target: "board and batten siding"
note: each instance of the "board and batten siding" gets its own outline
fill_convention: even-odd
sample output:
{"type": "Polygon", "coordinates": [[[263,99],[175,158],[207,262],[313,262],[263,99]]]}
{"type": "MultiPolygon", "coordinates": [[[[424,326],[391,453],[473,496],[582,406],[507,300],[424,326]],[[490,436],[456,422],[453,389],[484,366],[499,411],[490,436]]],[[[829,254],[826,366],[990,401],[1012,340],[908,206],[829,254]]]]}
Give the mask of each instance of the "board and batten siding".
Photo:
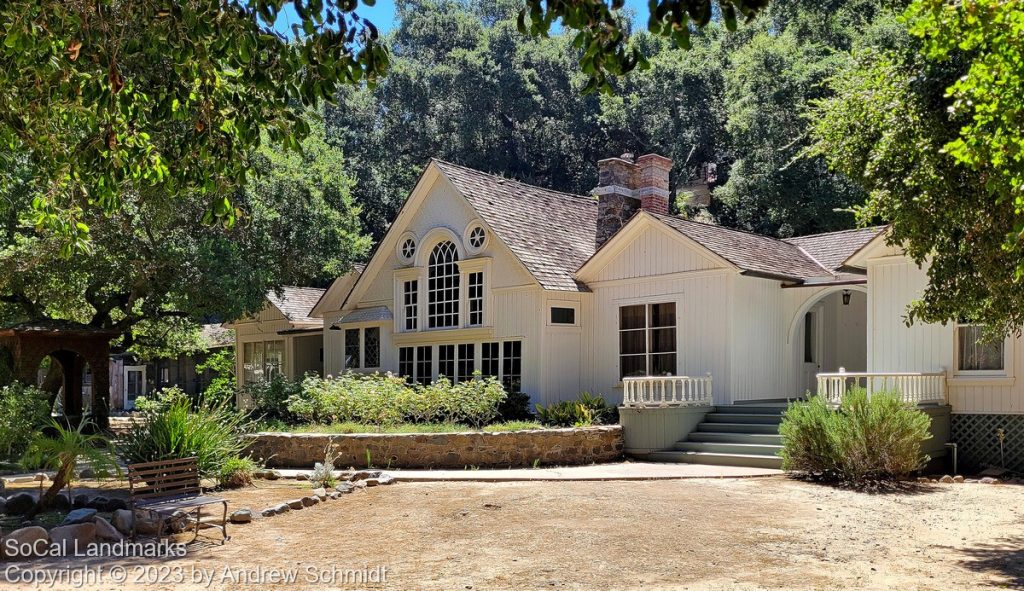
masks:
{"type": "Polygon", "coordinates": [[[927,272],[892,247],[878,248],[875,258],[868,258],[869,297],[868,306],[868,369],[875,372],[894,371],[935,372],[944,370],[948,372],[947,390],[950,404],[954,413],[985,414],[1024,414],[1024,383],[1020,378],[1024,369],[1024,346],[1019,339],[1010,339],[1008,376],[1004,378],[958,377],[955,371],[955,329],[953,325],[915,323],[908,327],[905,323],[907,304],[920,297],[927,285],[927,272]]]}

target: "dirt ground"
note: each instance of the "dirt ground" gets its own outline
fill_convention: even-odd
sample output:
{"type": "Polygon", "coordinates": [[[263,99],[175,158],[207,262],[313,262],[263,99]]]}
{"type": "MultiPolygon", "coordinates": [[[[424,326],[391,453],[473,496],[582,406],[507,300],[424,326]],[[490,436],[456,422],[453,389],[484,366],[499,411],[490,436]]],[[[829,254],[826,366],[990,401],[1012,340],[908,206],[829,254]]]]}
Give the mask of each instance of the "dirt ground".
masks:
{"type": "MultiPolygon", "coordinates": [[[[926,484],[896,493],[868,494],[776,477],[769,478],[640,482],[410,483],[367,489],[328,503],[230,529],[234,538],[225,545],[195,544],[186,557],[173,560],[132,559],[23,563],[18,567],[53,572],[70,567],[124,565],[130,580],[124,584],[103,580],[85,586],[100,589],[363,589],[485,590],[540,589],[972,589],[984,587],[1024,587],[1024,487],[1010,485],[926,484]],[[386,583],[359,584],[343,578],[345,569],[386,567],[386,583]],[[271,572],[293,568],[299,573],[294,584],[268,582],[271,572]],[[140,574],[158,579],[154,584],[131,580],[140,574]],[[211,582],[199,582],[198,573],[213,573],[211,582]],[[153,566],[167,569],[163,575],[144,570],[153,566]]],[[[234,508],[243,504],[258,509],[294,495],[298,488],[282,485],[232,494],[234,508]]],[[[82,585],[55,583],[45,588],[74,588],[82,585]]]]}

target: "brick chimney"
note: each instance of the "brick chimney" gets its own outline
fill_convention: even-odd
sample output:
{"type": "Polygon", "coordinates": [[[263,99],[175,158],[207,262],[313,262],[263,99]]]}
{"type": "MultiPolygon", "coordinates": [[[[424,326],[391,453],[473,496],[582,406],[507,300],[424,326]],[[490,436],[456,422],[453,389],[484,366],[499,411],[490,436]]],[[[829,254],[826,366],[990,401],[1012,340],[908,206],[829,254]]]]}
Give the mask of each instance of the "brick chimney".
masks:
{"type": "Polygon", "coordinates": [[[671,159],[655,154],[644,155],[634,160],[632,154],[625,154],[621,157],[598,160],[599,182],[593,192],[598,197],[598,216],[596,234],[596,243],[599,248],[641,209],[655,213],[668,214],[669,192],[669,174],[672,164],[671,159]]]}

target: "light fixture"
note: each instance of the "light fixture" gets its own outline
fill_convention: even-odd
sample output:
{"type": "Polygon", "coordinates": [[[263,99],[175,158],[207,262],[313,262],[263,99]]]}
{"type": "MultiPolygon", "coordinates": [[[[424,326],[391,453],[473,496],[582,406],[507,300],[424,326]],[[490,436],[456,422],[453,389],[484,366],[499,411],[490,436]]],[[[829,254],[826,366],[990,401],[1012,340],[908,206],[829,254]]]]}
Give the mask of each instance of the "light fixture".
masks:
{"type": "Polygon", "coordinates": [[[850,304],[852,293],[850,289],[844,289],[842,292],[842,302],[844,306],[848,306],[850,304]]]}

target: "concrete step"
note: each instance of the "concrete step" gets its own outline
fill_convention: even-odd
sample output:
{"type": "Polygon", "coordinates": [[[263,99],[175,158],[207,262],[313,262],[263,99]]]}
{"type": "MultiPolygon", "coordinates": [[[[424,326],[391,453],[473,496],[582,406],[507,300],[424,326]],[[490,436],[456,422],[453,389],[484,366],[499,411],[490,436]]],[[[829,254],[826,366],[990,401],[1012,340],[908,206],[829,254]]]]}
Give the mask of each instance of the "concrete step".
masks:
{"type": "Polygon", "coordinates": [[[689,434],[687,440],[695,442],[726,443],[752,444],[773,445],[782,445],[782,439],[779,434],[758,433],[714,432],[716,431],[704,432],[697,431],[689,434]]]}
{"type": "Polygon", "coordinates": [[[760,455],[711,453],[673,450],[675,451],[662,451],[649,454],[646,458],[651,461],[666,462],[674,462],[713,465],[751,467],[781,469],[782,458],[760,455]]]}
{"type": "Polygon", "coordinates": [[[705,415],[704,422],[713,423],[738,423],[777,424],[781,423],[782,419],[781,415],[777,414],[737,413],[724,413],[716,411],[705,415]]]}
{"type": "Polygon", "coordinates": [[[720,406],[715,407],[715,412],[722,414],[753,414],[780,415],[786,410],[786,406],[775,404],[771,405],[743,404],[736,404],[732,405],[720,406]]]}
{"type": "Polygon", "coordinates": [[[702,422],[696,426],[696,432],[736,433],[743,434],[778,434],[778,424],[741,423],[737,422],[732,423],[728,422],[702,422]]]}
{"type": "Polygon", "coordinates": [[[775,457],[782,448],[782,445],[739,443],[721,443],[713,442],[681,441],[674,445],[674,450],[684,451],[728,454],[751,455],[761,455],[775,457]]]}

